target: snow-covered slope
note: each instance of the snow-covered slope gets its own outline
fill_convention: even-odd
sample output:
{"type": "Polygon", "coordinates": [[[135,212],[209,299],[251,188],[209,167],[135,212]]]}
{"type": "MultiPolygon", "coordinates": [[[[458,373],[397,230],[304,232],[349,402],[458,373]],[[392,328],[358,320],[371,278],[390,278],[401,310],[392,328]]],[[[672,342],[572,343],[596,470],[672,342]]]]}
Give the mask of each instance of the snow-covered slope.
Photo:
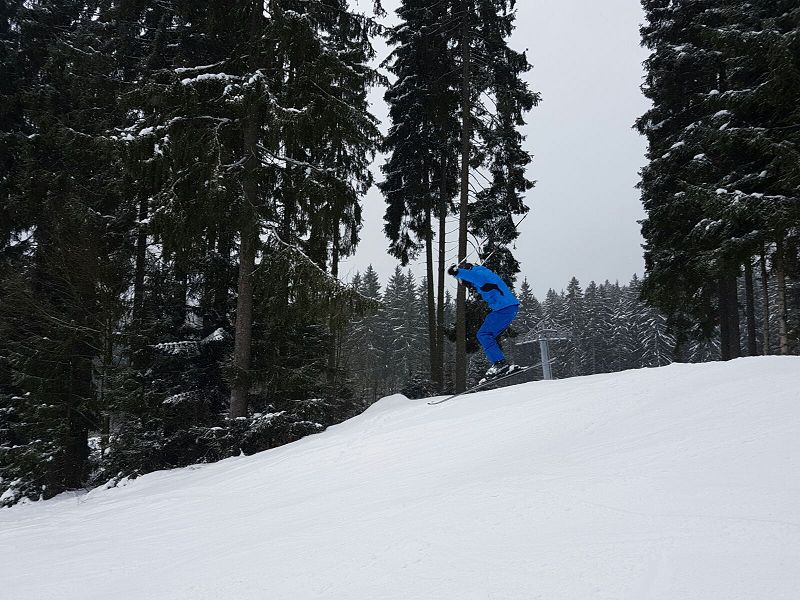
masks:
{"type": "Polygon", "coordinates": [[[434,407],[398,396],[384,399],[361,416],[321,434],[255,456],[230,459],[217,464],[148,475],[123,487],[0,511],[0,597],[4,600],[276,600],[339,599],[346,600],[531,599],[795,600],[800,597],[800,358],[741,359],[728,364],[686,365],[524,385],[468,396],[434,407]]]}

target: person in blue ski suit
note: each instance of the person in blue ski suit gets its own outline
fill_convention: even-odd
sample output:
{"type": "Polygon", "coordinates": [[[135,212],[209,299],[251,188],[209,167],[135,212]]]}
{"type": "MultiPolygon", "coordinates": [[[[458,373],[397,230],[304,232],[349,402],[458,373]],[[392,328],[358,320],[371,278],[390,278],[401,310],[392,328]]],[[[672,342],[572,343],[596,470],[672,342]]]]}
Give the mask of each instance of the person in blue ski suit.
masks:
{"type": "Polygon", "coordinates": [[[501,376],[511,371],[512,366],[506,363],[504,354],[497,341],[497,337],[508,327],[516,316],[519,309],[519,301],[504,281],[498,275],[488,268],[481,265],[474,266],[469,263],[465,263],[459,266],[453,265],[448,269],[448,273],[460,281],[471,285],[488,305],[491,310],[477,334],[477,338],[483,349],[487,358],[492,365],[486,374],[486,378],[493,378],[501,376]]]}

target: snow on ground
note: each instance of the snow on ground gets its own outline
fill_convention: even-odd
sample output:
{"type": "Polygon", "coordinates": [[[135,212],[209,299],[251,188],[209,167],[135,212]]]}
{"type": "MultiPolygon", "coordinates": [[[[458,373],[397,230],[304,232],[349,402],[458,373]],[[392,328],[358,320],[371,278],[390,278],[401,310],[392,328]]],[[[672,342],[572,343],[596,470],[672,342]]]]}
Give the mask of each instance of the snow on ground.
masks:
{"type": "Polygon", "coordinates": [[[147,475],[121,488],[97,491],[0,511],[0,597],[4,599],[61,600],[294,600],[317,599],[368,600],[511,599],[796,600],[800,593],[800,357],[771,357],[702,365],[686,365],[523,385],[471,395],[434,407],[398,396],[382,400],[361,416],[321,434],[255,456],[230,459],[217,464],[147,475]]]}

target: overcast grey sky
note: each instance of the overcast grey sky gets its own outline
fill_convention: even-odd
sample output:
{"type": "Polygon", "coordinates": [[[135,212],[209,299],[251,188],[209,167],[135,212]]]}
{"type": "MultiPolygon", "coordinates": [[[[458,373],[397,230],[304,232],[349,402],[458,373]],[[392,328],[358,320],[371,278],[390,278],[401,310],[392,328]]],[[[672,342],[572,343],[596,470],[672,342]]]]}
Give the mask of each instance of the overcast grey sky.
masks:
{"type": "MultiPolygon", "coordinates": [[[[627,282],[633,274],[644,270],[638,221],[643,215],[636,184],[640,167],[644,164],[645,140],[632,129],[633,121],[647,109],[647,103],[639,90],[646,53],[639,45],[638,28],[644,17],[638,0],[518,0],[517,29],[510,43],[518,50],[526,49],[533,69],[526,77],[532,89],[541,92],[544,101],[528,115],[526,148],[534,155],[528,175],[538,182],[526,198],[532,212],[522,224],[515,254],[522,265],[521,277],[527,277],[537,297],[543,298],[548,288],[563,289],[574,274],[584,286],[591,280],[627,282]]],[[[363,236],[357,254],[342,265],[342,277],[346,279],[373,263],[384,284],[398,262],[386,253],[388,243],[382,232],[383,198],[375,186],[365,199],[363,236]]],[[[373,110],[386,126],[387,114],[382,89],[373,91],[373,110]]],[[[392,22],[400,0],[383,0],[392,22]]],[[[382,156],[377,158],[374,170],[378,179],[382,156]]],[[[387,55],[386,47],[377,45],[381,60],[387,55]]],[[[425,270],[416,265],[415,272],[421,276],[425,270]]]]}

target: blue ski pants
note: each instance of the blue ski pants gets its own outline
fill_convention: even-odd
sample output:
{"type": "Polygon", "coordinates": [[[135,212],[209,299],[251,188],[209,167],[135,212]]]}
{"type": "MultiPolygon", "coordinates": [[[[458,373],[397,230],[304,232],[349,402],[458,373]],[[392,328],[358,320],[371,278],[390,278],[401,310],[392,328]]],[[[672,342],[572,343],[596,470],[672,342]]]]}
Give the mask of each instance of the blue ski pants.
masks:
{"type": "Polygon", "coordinates": [[[519,305],[512,305],[492,312],[487,316],[483,324],[477,334],[477,338],[483,348],[488,360],[493,363],[504,359],[504,355],[496,339],[511,323],[516,316],[519,308],[519,305]]]}

